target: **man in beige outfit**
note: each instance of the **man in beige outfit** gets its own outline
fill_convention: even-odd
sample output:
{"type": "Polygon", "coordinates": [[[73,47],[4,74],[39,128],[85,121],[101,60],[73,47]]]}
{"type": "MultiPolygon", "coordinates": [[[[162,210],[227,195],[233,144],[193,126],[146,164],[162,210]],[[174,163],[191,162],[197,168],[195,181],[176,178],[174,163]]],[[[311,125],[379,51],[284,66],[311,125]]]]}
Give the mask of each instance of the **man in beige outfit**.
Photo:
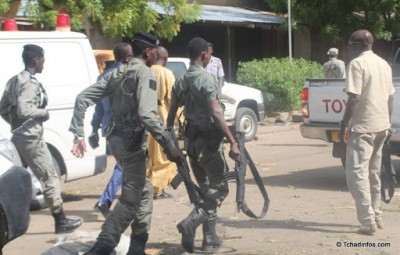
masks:
{"type": "MultiPolygon", "coordinates": [[[[154,190],[154,199],[167,198],[172,196],[164,191],[164,190],[170,183],[172,179],[176,174],[176,166],[174,162],[169,161],[163,152],[163,148],[157,143],[151,135],[149,135],[148,140],[149,156],[147,168],[147,174],[153,184],[154,190]]],[[[168,51],[163,47],[159,46],[155,63],[150,69],[156,74],[157,84],[159,84],[157,92],[158,96],[158,113],[161,122],[160,125],[165,127],[171,100],[171,95],[172,87],[175,81],[175,77],[171,70],[165,68],[168,58],[168,51]]]]}
{"type": "Polygon", "coordinates": [[[383,224],[380,197],[380,175],[382,148],[391,126],[392,98],[395,91],[393,86],[391,69],[387,62],[372,52],[372,47],[374,39],[371,33],[366,30],[358,30],[352,34],[348,42],[350,51],[355,57],[350,63],[347,72],[346,89],[348,96],[347,106],[341,125],[341,140],[344,144],[344,135],[347,128],[349,132],[349,138],[347,142],[346,165],[346,178],[349,189],[355,201],[358,220],[362,224],[358,233],[372,235],[378,228],[383,229],[383,224]]]}

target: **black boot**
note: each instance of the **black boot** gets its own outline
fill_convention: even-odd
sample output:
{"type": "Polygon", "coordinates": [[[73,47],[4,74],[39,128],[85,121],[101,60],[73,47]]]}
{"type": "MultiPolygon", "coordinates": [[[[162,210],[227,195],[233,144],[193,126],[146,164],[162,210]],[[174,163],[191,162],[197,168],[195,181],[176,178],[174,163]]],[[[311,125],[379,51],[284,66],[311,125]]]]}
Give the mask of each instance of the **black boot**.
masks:
{"type": "Polygon", "coordinates": [[[217,237],[215,226],[216,228],[216,217],[212,217],[214,218],[210,218],[204,222],[202,226],[203,228],[203,236],[202,249],[205,250],[209,250],[213,248],[219,248],[221,244],[221,242],[218,236],[217,237]]]}
{"type": "Polygon", "coordinates": [[[181,243],[183,247],[187,252],[192,253],[194,252],[194,241],[196,233],[196,228],[206,220],[207,220],[208,216],[206,212],[201,208],[199,208],[198,211],[194,210],[190,213],[188,217],[183,220],[177,225],[178,231],[182,234],[182,238],[181,243]]]}
{"type": "Polygon", "coordinates": [[[83,254],[84,255],[110,255],[113,251],[115,249],[109,246],[104,245],[101,243],[96,242],[92,248],[88,251],[83,254]]]}
{"type": "Polygon", "coordinates": [[[146,232],[136,236],[131,236],[131,239],[129,249],[127,254],[125,255],[146,255],[145,252],[145,247],[149,236],[147,232],[146,232]]]}
{"type": "Polygon", "coordinates": [[[56,212],[52,214],[55,220],[55,233],[57,234],[62,233],[66,233],[70,232],[79,227],[82,223],[83,222],[79,219],[75,220],[66,218],[66,217],[62,209],[58,212],[56,212]]]}

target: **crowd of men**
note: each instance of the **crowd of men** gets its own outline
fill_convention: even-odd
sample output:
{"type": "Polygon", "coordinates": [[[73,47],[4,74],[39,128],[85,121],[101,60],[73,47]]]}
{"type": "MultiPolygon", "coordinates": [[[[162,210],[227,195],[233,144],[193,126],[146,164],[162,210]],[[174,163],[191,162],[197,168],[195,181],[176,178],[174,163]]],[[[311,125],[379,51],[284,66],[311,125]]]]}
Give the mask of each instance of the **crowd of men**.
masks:
{"type": "MultiPolygon", "coordinates": [[[[114,47],[115,64],[100,75],[96,83],[86,88],[77,96],[74,111],[69,129],[74,135],[72,154],[82,158],[87,150],[83,123],[86,110],[90,106],[96,104],[96,111],[92,121],[93,132],[89,137],[90,146],[95,147],[99,140],[98,129],[102,127],[102,135],[106,137],[108,148],[117,161],[112,178],[94,207],[106,217],[96,242],[86,255],[96,255],[111,254],[119,242],[122,233],[131,225],[131,240],[128,255],[144,255],[148,238],[154,199],[160,196],[175,174],[176,168],[173,163],[180,160],[181,152],[168,133],[175,124],[179,109],[183,108],[185,123],[185,149],[198,185],[201,201],[177,227],[182,236],[181,243],[186,252],[193,253],[195,234],[198,226],[202,225],[203,235],[202,249],[208,250],[220,247],[221,242],[216,232],[218,210],[229,192],[227,183],[222,176],[227,167],[221,145],[224,138],[230,146],[229,156],[234,160],[239,160],[239,147],[225,121],[220,101],[224,75],[220,60],[212,56],[212,44],[197,36],[189,41],[187,48],[190,66],[185,75],[177,80],[165,66],[169,52],[159,45],[159,40],[152,34],[140,32],[136,34],[130,44],[122,43],[114,47]],[[109,210],[119,188],[122,192],[114,208],[109,210]]],[[[349,47],[354,56],[347,69],[346,90],[349,98],[341,126],[341,141],[347,145],[346,177],[350,191],[355,201],[358,219],[361,224],[360,234],[373,234],[377,228],[383,229],[382,212],[380,206],[380,185],[379,176],[382,146],[389,133],[392,99],[394,89],[391,78],[391,70],[386,62],[372,52],[373,36],[368,30],[360,30],[353,33],[349,40],[349,47]],[[348,142],[343,138],[347,130],[349,134],[348,142]]],[[[12,139],[25,163],[44,181],[46,202],[55,220],[55,233],[63,233],[72,231],[81,225],[81,220],[68,219],[63,212],[59,181],[55,172],[49,151],[43,137],[43,122],[50,117],[46,107],[47,96],[43,87],[34,75],[43,71],[44,50],[36,45],[25,45],[23,55],[25,69],[19,74],[10,79],[0,102],[0,114],[10,123],[13,134],[12,139]]],[[[330,49],[327,54],[332,57],[325,69],[335,76],[345,76],[344,67],[336,58],[338,54],[337,49],[330,49]]]]}

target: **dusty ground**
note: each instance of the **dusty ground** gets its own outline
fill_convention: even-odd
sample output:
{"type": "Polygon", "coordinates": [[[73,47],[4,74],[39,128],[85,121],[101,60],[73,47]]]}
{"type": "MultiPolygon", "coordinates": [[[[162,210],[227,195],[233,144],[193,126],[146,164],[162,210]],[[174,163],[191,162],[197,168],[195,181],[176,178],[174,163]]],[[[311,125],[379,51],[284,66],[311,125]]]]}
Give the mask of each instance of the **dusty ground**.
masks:
{"type": "MultiPolygon", "coordinates": [[[[399,228],[400,212],[400,196],[398,191],[390,205],[383,204],[385,229],[379,231],[373,236],[365,236],[357,234],[358,225],[353,201],[345,184],[345,176],[339,160],[331,157],[331,146],[322,141],[309,140],[302,138],[296,125],[284,124],[280,125],[267,125],[260,128],[258,139],[246,145],[266,185],[271,201],[269,210],[265,218],[260,220],[252,220],[243,214],[235,212],[235,183],[230,183],[230,194],[221,209],[217,230],[224,243],[223,247],[213,254],[279,254],[369,254],[391,255],[400,254],[400,232],[399,228]],[[377,247],[383,245],[387,247],[377,247]]],[[[173,195],[172,199],[154,200],[154,210],[147,253],[152,255],[159,254],[171,255],[185,254],[180,245],[180,236],[176,228],[177,222],[185,217],[191,210],[183,185],[177,190],[167,190],[173,195]]],[[[93,211],[93,206],[111,174],[109,170],[105,174],[68,183],[63,184],[66,213],[81,217],[85,222],[79,230],[90,233],[99,230],[103,220],[101,215],[93,211]]],[[[53,222],[48,210],[33,212],[28,233],[7,245],[4,250],[4,255],[40,254],[54,246],[60,237],[53,233],[53,222]]],[[[247,176],[246,199],[250,207],[258,213],[261,208],[261,198],[249,172],[247,176]]],[[[196,236],[196,246],[201,247],[201,227],[196,236]]],[[[400,169],[400,161],[395,159],[395,168],[400,169]]],[[[84,249],[90,246],[90,242],[83,244],[84,249]]],[[[113,162],[109,161],[109,169],[113,168],[113,162]]],[[[198,248],[195,254],[203,254],[198,248]]],[[[124,233],[129,236],[129,229],[124,233]]]]}

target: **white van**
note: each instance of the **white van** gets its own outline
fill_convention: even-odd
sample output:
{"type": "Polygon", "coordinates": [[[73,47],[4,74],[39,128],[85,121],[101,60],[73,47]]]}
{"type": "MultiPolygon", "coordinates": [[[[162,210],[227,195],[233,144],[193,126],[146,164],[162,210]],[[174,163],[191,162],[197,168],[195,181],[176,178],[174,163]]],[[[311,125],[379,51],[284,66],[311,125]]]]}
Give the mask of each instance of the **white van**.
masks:
{"type": "MultiPolygon", "coordinates": [[[[50,119],[44,123],[44,138],[50,149],[57,172],[65,177],[65,181],[68,181],[101,173],[106,169],[107,157],[105,153],[105,139],[100,139],[100,146],[94,150],[88,146],[87,153],[84,158],[77,158],[71,154],[71,150],[73,143],[73,135],[68,130],[72,116],[76,96],[86,87],[94,83],[99,75],[94,55],[88,39],[84,34],[73,32],[0,32],[0,55],[3,59],[3,63],[0,69],[0,95],[2,95],[5,85],[10,78],[25,69],[22,58],[23,45],[28,44],[37,44],[45,50],[45,62],[43,72],[35,76],[42,83],[49,97],[48,109],[50,114],[50,119]]],[[[89,135],[91,131],[90,121],[93,115],[94,107],[90,107],[86,113],[85,124],[85,135],[89,135]]],[[[0,134],[8,139],[11,135],[10,126],[4,120],[0,118],[0,134]]]]}

